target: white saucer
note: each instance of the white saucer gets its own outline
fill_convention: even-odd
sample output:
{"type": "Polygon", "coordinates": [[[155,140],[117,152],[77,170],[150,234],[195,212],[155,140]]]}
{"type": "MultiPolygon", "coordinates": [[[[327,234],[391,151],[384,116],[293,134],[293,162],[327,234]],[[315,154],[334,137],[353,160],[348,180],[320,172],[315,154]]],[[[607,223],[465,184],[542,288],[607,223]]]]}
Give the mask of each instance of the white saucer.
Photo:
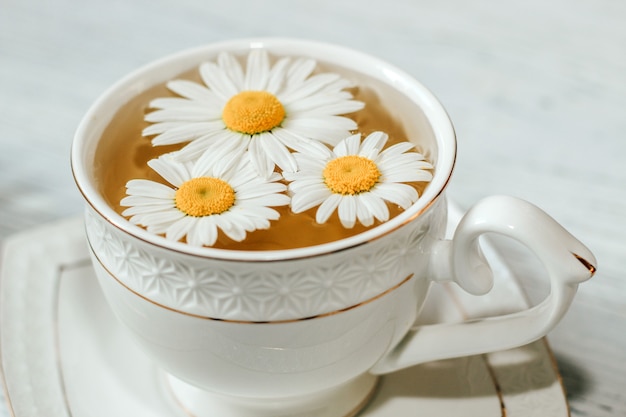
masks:
{"type": "MultiPolygon", "coordinates": [[[[105,303],[91,268],[81,219],[70,219],[13,236],[4,243],[1,257],[0,306],[0,351],[6,402],[11,415],[17,417],[108,417],[112,416],[157,417],[189,416],[170,396],[164,387],[162,374],[138,349],[119,325],[105,303]]],[[[358,416],[362,417],[463,416],[468,417],[515,416],[568,417],[569,411],[555,361],[544,339],[526,346],[507,351],[424,364],[384,377],[372,401],[358,416]]],[[[497,276],[494,289],[485,297],[471,297],[451,285],[434,285],[421,321],[452,321],[500,311],[523,308],[526,302],[514,277],[495,250],[487,244],[483,249],[497,276]]],[[[456,224],[460,212],[452,208],[450,224],[456,224]]]]}

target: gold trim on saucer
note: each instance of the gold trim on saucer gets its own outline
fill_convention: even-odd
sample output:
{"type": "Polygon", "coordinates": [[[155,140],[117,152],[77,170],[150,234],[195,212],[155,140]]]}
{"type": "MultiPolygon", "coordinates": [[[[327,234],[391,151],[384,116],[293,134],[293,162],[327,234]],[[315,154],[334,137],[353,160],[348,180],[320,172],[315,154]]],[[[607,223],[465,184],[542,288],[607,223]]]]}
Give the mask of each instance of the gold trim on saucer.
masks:
{"type": "MultiPolygon", "coordinates": [[[[507,410],[506,405],[504,399],[504,395],[496,374],[493,368],[488,361],[487,353],[479,355],[483,361],[494,387],[494,389],[499,401],[501,412],[501,417],[507,417],[507,410]]],[[[455,293],[451,290],[450,286],[446,284],[442,284],[444,287],[445,291],[450,298],[453,304],[455,304],[464,320],[469,320],[469,314],[465,310],[461,302],[455,293]]]]}
{"type": "Polygon", "coordinates": [[[88,267],[91,263],[87,258],[70,263],[58,265],[55,272],[55,276],[52,312],[51,311],[52,324],[54,328],[53,336],[54,338],[55,354],[57,366],[57,373],[62,397],[69,417],[73,416],[70,405],[69,399],[66,388],[65,379],[63,372],[63,362],[61,358],[61,350],[59,326],[59,307],[61,284],[61,278],[65,271],[75,268],[88,267]]]}
{"type": "Polygon", "coordinates": [[[481,357],[485,365],[494,386],[495,391],[499,401],[502,417],[507,417],[507,409],[504,400],[504,394],[501,386],[496,374],[487,357],[487,354],[482,354],[481,357]]]}
{"type": "MultiPolygon", "coordinates": [[[[16,417],[14,410],[12,405],[11,398],[8,391],[7,382],[2,364],[1,360],[0,363],[0,377],[2,388],[6,402],[7,408],[9,412],[11,417],[16,417]]],[[[2,357],[2,354],[0,350],[0,357],[2,357]]]]}
{"type": "Polygon", "coordinates": [[[561,388],[565,404],[567,411],[567,416],[571,417],[571,410],[570,405],[568,400],[567,402],[567,391],[564,383],[563,378],[559,370],[558,363],[556,357],[549,344],[545,337],[541,339],[543,343],[551,364],[553,370],[561,388]]]}
{"type": "MultiPolygon", "coordinates": [[[[2,350],[2,343],[0,343],[0,379],[8,411],[12,417],[16,417],[16,416],[9,393],[6,377],[3,364],[4,358],[2,350]]],[[[4,264],[6,254],[4,250],[0,251],[0,265],[4,264]]],[[[0,301],[2,298],[2,290],[3,286],[0,281],[0,301]]],[[[0,309],[0,324],[2,321],[2,309],[0,309]]],[[[2,326],[0,326],[0,336],[2,335],[2,326]]],[[[4,248],[4,245],[0,245],[0,249],[5,249],[4,248]]],[[[3,339],[0,337],[0,341],[3,339]]]]}
{"type": "Polygon", "coordinates": [[[363,398],[361,402],[355,406],[355,408],[343,417],[354,417],[358,415],[361,411],[367,407],[374,397],[380,388],[381,382],[382,377],[377,377],[375,383],[367,395],[363,398]]]}

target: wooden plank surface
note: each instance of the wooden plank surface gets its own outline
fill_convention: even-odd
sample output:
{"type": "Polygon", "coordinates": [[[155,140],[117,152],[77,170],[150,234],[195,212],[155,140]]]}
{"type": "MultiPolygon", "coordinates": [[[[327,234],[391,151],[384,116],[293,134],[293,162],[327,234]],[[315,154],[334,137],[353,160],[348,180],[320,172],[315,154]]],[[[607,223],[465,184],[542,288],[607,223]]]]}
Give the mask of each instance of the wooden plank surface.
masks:
{"type": "MultiPolygon", "coordinates": [[[[485,195],[504,193],[525,198],[544,208],[591,248],[600,262],[597,277],[582,285],[570,312],[549,338],[565,381],[573,416],[626,416],[626,133],[626,2],[607,0],[497,2],[398,0],[362,2],[355,0],[280,1],[154,1],[2,0],[0,4],[0,239],[15,232],[82,212],[82,201],[73,184],[68,159],[73,132],[86,109],[106,87],[132,69],[168,53],[212,41],[254,36],[287,36],[329,41],[356,48],[390,61],[416,76],[439,97],[455,122],[459,143],[458,165],[447,195],[465,208],[485,195]]],[[[511,263],[523,272],[530,258],[520,247],[520,256],[511,263]]]]}

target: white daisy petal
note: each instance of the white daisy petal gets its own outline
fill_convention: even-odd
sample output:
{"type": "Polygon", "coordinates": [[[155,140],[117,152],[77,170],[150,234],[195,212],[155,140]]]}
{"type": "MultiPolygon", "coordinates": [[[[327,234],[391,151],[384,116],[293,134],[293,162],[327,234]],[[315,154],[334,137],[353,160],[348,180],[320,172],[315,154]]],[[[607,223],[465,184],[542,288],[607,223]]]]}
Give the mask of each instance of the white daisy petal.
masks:
{"type": "Polygon", "coordinates": [[[265,90],[275,95],[276,95],[284,83],[285,81],[286,73],[288,69],[287,67],[290,61],[290,58],[280,58],[275,64],[270,71],[268,77],[268,81],[265,90]]]}
{"type": "Polygon", "coordinates": [[[234,139],[225,143],[229,146],[218,146],[224,144],[214,145],[207,148],[195,163],[191,173],[193,177],[204,176],[214,176],[221,177],[235,165],[238,164],[248,145],[248,138],[244,135],[239,134],[231,139],[234,139]]]}
{"type": "Polygon", "coordinates": [[[178,220],[184,218],[184,214],[179,211],[175,209],[167,209],[159,212],[147,213],[139,214],[134,216],[130,219],[137,221],[139,224],[150,227],[150,225],[155,224],[169,224],[173,222],[180,221],[178,220]]]}
{"type": "MultiPolygon", "coordinates": [[[[338,194],[332,194],[327,198],[326,198],[318,208],[316,215],[316,222],[319,224],[324,224],[336,209],[342,200],[342,196],[338,194]]],[[[292,199],[293,200],[296,196],[293,196],[292,199]]]]}
{"type": "Polygon", "coordinates": [[[356,216],[358,220],[362,225],[367,227],[372,225],[374,222],[374,217],[366,204],[359,197],[357,194],[354,199],[356,207],[356,216]]]}
{"type": "MultiPolygon", "coordinates": [[[[138,214],[144,214],[158,212],[173,208],[175,206],[173,200],[168,202],[157,199],[150,199],[153,201],[149,201],[147,198],[143,197],[143,201],[141,203],[133,205],[123,211],[122,214],[127,217],[134,216],[138,214]]],[[[131,205],[130,200],[126,202],[126,205],[131,205]]]]}
{"type": "Polygon", "coordinates": [[[189,174],[184,164],[178,162],[174,162],[172,157],[166,154],[156,159],[150,160],[147,164],[162,177],[171,184],[178,187],[187,179],[189,178],[189,174]]]}
{"type": "Polygon", "coordinates": [[[249,90],[258,91],[265,90],[268,82],[270,69],[268,52],[261,49],[253,49],[248,56],[246,74],[244,84],[244,89],[249,90]]]}
{"type": "Polygon", "coordinates": [[[208,218],[203,219],[202,223],[203,233],[206,233],[203,237],[203,244],[207,246],[213,246],[217,240],[218,236],[218,227],[215,221],[210,217],[206,217],[208,218]]]}
{"type": "Polygon", "coordinates": [[[237,219],[232,217],[234,216],[229,216],[228,213],[223,213],[225,214],[219,216],[220,229],[231,239],[238,242],[244,240],[246,236],[246,230],[239,224],[234,221],[237,219]]]}
{"type": "Polygon", "coordinates": [[[225,147],[227,150],[237,146],[240,142],[242,134],[225,129],[220,130],[209,133],[194,140],[178,151],[174,153],[174,158],[181,162],[196,160],[203,154],[212,150],[217,147],[225,147]]]}
{"type": "MultiPolygon", "coordinates": [[[[381,152],[380,157],[391,157],[399,155],[408,151],[414,148],[416,146],[410,142],[404,141],[393,145],[381,152]]],[[[415,153],[418,155],[423,159],[422,155],[415,153]]]]}
{"type": "Polygon", "coordinates": [[[304,136],[299,136],[288,130],[281,128],[272,129],[272,134],[286,146],[298,152],[313,156],[319,159],[326,159],[331,156],[331,152],[326,146],[319,142],[304,136]]]}
{"type": "Polygon", "coordinates": [[[289,114],[298,116],[296,114],[305,113],[311,115],[344,114],[347,114],[355,112],[364,108],[364,103],[358,101],[346,99],[339,99],[333,96],[320,96],[305,100],[297,101],[286,106],[286,110],[289,114]]]}
{"type": "Polygon", "coordinates": [[[272,173],[274,168],[274,164],[265,151],[259,137],[255,137],[249,142],[248,148],[252,163],[256,170],[259,174],[266,178],[272,173]]]}
{"type": "Polygon", "coordinates": [[[193,101],[210,104],[215,102],[215,96],[209,89],[197,83],[185,80],[175,80],[167,82],[167,88],[177,94],[193,101]]]}
{"type": "Polygon", "coordinates": [[[338,207],[338,214],[342,225],[346,228],[351,228],[355,225],[357,212],[355,197],[351,195],[346,195],[341,198],[338,207]]]}
{"type": "Polygon", "coordinates": [[[316,74],[303,82],[296,88],[292,88],[288,91],[283,92],[279,95],[279,99],[288,106],[292,102],[303,99],[310,96],[321,89],[339,78],[339,75],[330,73],[316,74]]]}
{"type": "Polygon", "coordinates": [[[134,195],[164,199],[171,198],[173,191],[171,188],[163,184],[148,180],[138,179],[128,181],[126,186],[128,195],[134,195]]]}
{"type": "Polygon", "coordinates": [[[255,223],[253,227],[254,229],[252,230],[264,230],[269,229],[271,225],[269,220],[265,218],[255,218],[255,223]]]}
{"type": "Polygon", "coordinates": [[[264,151],[270,160],[286,172],[295,172],[298,167],[295,159],[286,147],[270,132],[266,132],[256,139],[261,144],[264,151]]]}
{"type": "Polygon", "coordinates": [[[276,181],[273,175],[268,178],[259,177],[251,164],[249,152],[246,152],[242,157],[242,161],[237,165],[233,167],[232,171],[225,173],[224,178],[228,180],[229,184],[240,193],[246,186],[246,190],[250,186],[258,187],[259,185],[276,181]]]}
{"type": "Polygon", "coordinates": [[[245,77],[241,66],[235,57],[231,54],[223,52],[218,55],[218,65],[224,72],[232,82],[237,90],[238,91],[242,91],[244,87],[244,81],[245,77]]]}
{"type": "MultiPolygon", "coordinates": [[[[166,232],[173,222],[167,222],[165,223],[152,223],[147,226],[144,226],[148,232],[155,234],[165,235],[166,232]]],[[[131,220],[132,222],[132,217],[131,220]]]]}
{"type": "Polygon", "coordinates": [[[152,111],[144,117],[146,121],[151,122],[177,121],[194,122],[199,122],[207,120],[207,113],[211,110],[198,106],[192,106],[185,108],[169,107],[166,109],[152,111]]]}
{"type": "Polygon", "coordinates": [[[380,155],[376,159],[376,163],[382,166],[395,167],[400,166],[404,166],[407,170],[410,165],[411,169],[432,169],[433,167],[427,161],[423,160],[423,158],[420,154],[413,152],[409,152],[401,154],[391,156],[389,155],[380,155]]]}
{"type": "Polygon", "coordinates": [[[292,85],[297,85],[302,83],[308,77],[312,74],[317,64],[315,60],[303,58],[300,58],[293,61],[289,68],[287,76],[287,84],[292,85]]]}
{"type": "Polygon", "coordinates": [[[358,154],[373,160],[377,157],[385,145],[388,139],[388,135],[382,132],[373,132],[365,138],[359,149],[358,154]]]}
{"type": "Polygon", "coordinates": [[[404,165],[411,165],[416,163],[423,164],[427,161],[423,161],[421,155],[417,153],[413,152],[407,152],[405,153],[391,156],[387,155],[380,155],[380,158],[376,158],[376,162],[383,164],[387,164],[395,166],[404,165]]]}
{"type": "Polygon", "coordinates": [[[280,215],[276,210],[269,207],[261,206],[255,207],[245,207],[247,214],[252,220],[256,222],[262,218],[270,220],[275,220],[279,219],[280,215]]]}
{"type": "MultiPolygon", "coordinates": [[[[327,206],[333,202],[326,203],[325,200],[332,198],[334,198],[327,189],[319,188],[312,192],[306,193],[298,193],[292,196],[291,201],[291,210],[295,213],[301,213],[321,204],[327,206]]],[[[321,216],[320,212],[321,206],[318,210],[318,216],[321,216]]],[[[324,224],[325,220],[321,221],[317,221],[324,224]]],[[[331,211],[328,215],[332,214],[333,207],[331,211]]]]}
{"type": "Polygon", "coordinates": [[[372,193],[362,193],[359,195],[359,199],[367,208],[376,219],[382,222],[389,220],[389,210],[387,206],[383,200],[372,193]]]}
{"type": "Polygon", "coordinates": [[[298,135],[331,144],[335,144],[349,135],[351,130],[355,130],[357,126],[355,122],[348,118],[337,116],[327,116],[323,117],[302,117],[286,119],[282,124],[283,128],[289,130],[298,135]]]}
{"type": "Polygon", "coordinates": [[[158,98],[150,101],[149,106],[150,108],[155,109],[173,108],[180,109],[193,108],[191,109],[198,107],[194,103],[189,100],[184,98],[172,97],[166,97],[164,98],[158,98]]]}
{"type": "Polygon", "coordinates": [[[295,213],[301,213],[321,204],[323,204],[326,199],[333,195],[329,190],[319,187],[311,190],[307,193],[299,192],[292,195],[290,203],[291,210],[295,213]]]}
{"type": "Polygon", "coordinates": [[[262,196],[251,198],[247,198],[239,203],[242,205],[265,206],[270,205],[277,206],[288,205],[291,199],[287,195],[281,194],[273,194],[271,195],[262,196]]]}
{"type": "Polygon", "coordinates": [[[355,87],[356,84],[351,81],[351,80],[343,78],[339,78],[323,87],[320,91],[320,93],[335,93],[338,91],[346,89],[355,87]]]}
{"type": "Polygon", "coordinates": [[[190,216],[184,216],[177,221],[171,224],[167,229],[165,233],[166,238],[170,240],[177,241],[181,239],[186,236],[191,228],[196,224],[197,218],[190,216]]]}
{"type": "Polygon", "coordinates": [[[188,229],[186,235],[186,240],[189,245],[194,246],[203,246],[203,230],[207,227],[201,222],[197,222],[194,226],[188,229]]]}
{"type": "Polygon", "coordinates": [[[333,152],[338,156],[354,155],[358,154],[360,144],[361,136],[360,134],[356,134],[348,137],[343,140],[333,148],[333,152]]]}
{"type": "Polygon", "coordinates": [[[221,100],[225,102],[234,95],[237,94],[238,90],[233,82],[223,70],[219,66],[212,62],[206,62],[200,65],[199,70],[200,75],[203,81],[212,92],[221,100]]]}
{"type": "Polygon", "coordinates": [[[325,167],[328,161],[332,159],[337,156],[331,151],[329,149],[324,158],[322,158],[317,155],[313,154],[314,155],[309,154],[297,153],[295,155],[296,160],[301,170],[310,173],[318,173],[321,179],[321,173],[325,167]]]}
{"type": "Polygon", "coordinates": [[[190,124],[187,122],[182,122],[176,121],[178,122],[164,122],[152,124],[148,126],[142,130],[142,136],[149,136],[161,134],[166,132],[171,129],[184,128],[190,124]]]}
{"type": "Polygon", "coordinates": [[[393,182],[428,182],[432,180],[432,175],[430,172],[422,170],[416,170],[410,171],[398,169],[391,171],[383,173],[386,181],[393,182]]]}
{"type": "MultiPolygon", "coordinates": [[[[183,124],[174,128],[168,129],[152,139],[152,144],[156,146],[176,144],[194,140],[206,136],[213,135],[224,130],[224,124],[220,119],[219,121],[209,122],[202,122],[183,124]]],[[[144,135],[149,134],[148,128],[143,131],[144,135]]],[[[153,125],[149,127],[156,126],[157,125],[153,125]]]]}
{"type": "Polygon", "coordinates": [[[299,193],[308,194],[314,192],[318,189],[327,190],[328,192],[328,187],[324,183],[323,178],[312,177],[304,175],[302,179],[297,179],[289,184],[289,190],[294,193],[299,193]]]}
{"type": "Polygon", "coordinates": [[[286,185],[278,182],[272,182],[274,183],[260,184],[250,183],[244,184],[238,187],[237,198],[242,200],[256,198],[261,196],[278,194],[286,191],[287,187],[286,185]]]}
{"type": "Polygon", "coordinates": [[[258,223],[254,220],[257,218],[249,213],[240,213],[241,208],[234,208],[229,211],[229,215],[234,223],[238,224],[242,228],[247,231],[253,231],[260,228],[256,226],[258,223]]]}
{"type": "Polygon", "coordinates": [[[390,202],[396,204],[406,210],[418,197],[417,191],[409,185],[396,183],[384,183],[378,185],[371,190],[373,194],[390,202]]]}

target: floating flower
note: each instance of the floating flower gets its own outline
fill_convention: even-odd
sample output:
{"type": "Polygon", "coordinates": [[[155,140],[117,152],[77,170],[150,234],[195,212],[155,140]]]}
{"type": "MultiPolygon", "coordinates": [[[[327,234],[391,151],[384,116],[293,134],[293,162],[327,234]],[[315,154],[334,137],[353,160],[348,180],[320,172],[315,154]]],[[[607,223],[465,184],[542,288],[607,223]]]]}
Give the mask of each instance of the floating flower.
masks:
{"type": "Polygon", "coordinates": [[[352,95],[343,89],[350,87],[350,82],[336,74],[328,73],[313,74],[317,63],[311,59],[280,58],[272,66],[267,51],[260,49],[253,49],[248,56],[245,72],[235,57],[227,53],[220,53],[216,63],[206,62],[199,67],[199,73],[204,85],[185,80],[175,80],[167,83],[168,88],[181,97],[154,99],[149,106],[156,109],[145,116],[145,120],[154,123],[143,130],[143,136],[157,135],[151,140],[154,145],[165,145],[189,142],[178,155],[181,160],[189,160],[197,157],[209,148],[237,147],[243,142],[251,154],[252,163],[259,174],[269,178],[277,164],[285,172],[297,171],[297,164],[289,149],[304,153],[323,152],[321,142],[334,145],[358,127],[354,121],[341,115],[363,109],[364,103],[352,99],[352,95]]]}
{"type": "Polygon", "coordinates": [[[150,233],[165,234],[165,238],[177,241],[185,237],[188,244],[195,246],[214,245],[218,236],[218,228],[234,241],[242,241],[248,232],[258,229],[267,229],[270,225],[270,220],[277,220],[280,213],[269,207],[288,205],[289,197],[283,193],[287,187],[278,181],[282,179],[276,172],[266,179],[259,177],[251,166],[247,153],[229,153],[205,153],[196,163],[175,161],[173,154],[167,154],[148,162],[149,166],[173,186],[142,179],[130,180],[127,184],[127,197],[122,199],[121,206],[128,207],[122,214],[129,217],[132,223],[145,226],[150,233]]]}
{"type": "Polygon", "coordinates": [[[349,136],[338,144],[323,159],[299,152],[294,155],[300,168],[298,173],[284,173],[285,178],[290,181],[289,190],[292,195],[291,208],[293,212],[299,213],[317,206],[316,221],[321,224],[326,222],[337,208],[340,221],[345,228],[352,228],[357,220],[365,226],[371,226],[375,218],[380,221],[389,220],[389,211],[385,201],[394,203],[405,209],[418,199],[418,191],[406,182],[430,181],[432,165],[425,160],[423,155],[414,151],[407,152],[415,146],[408,142],[401,142],[383,150],[389,136],[382,132],[373,132],[361,143],[361,134],[349,136]]]}

